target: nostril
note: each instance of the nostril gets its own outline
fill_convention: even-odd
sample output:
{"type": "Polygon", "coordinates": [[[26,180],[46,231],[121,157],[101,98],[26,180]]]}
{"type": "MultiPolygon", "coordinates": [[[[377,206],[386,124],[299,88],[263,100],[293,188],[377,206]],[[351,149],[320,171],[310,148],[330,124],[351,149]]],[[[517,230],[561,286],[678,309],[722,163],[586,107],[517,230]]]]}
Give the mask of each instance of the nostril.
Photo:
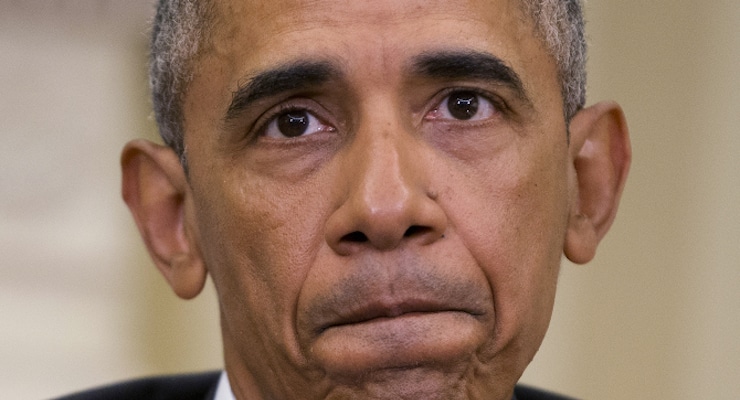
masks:
{"type": "Polygon", "coordinates": [[[359,231],[355,231],[350,233],[343,236],[341,240],[347,242],[351,242],[360,243],[367,242],[368,240],[367,236],[363,233],[359,231]]]}
{"type": "Polygon", "coordinates": [[[414,225],[405,230],[404,237],[410,237],[418,235],[423,234],[431,230],[431,228],[422,226],[414,225]]]}

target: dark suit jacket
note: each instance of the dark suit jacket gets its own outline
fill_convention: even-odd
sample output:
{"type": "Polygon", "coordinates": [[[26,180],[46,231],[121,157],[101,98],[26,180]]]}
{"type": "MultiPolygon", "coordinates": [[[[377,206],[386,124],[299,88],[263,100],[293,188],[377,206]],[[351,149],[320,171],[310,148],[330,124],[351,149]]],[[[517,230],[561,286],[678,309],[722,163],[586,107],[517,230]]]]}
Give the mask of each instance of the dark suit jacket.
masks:
{"type": "MultiPolygon", "coordinates": [[[[147,378],[117,384],[74,394],[57,399],[58,400],[213,400],[221,371],[205,373],[147,378]]],[[[514,396],[511,400],[569,400],[569,398],[521,385],[517,385],[514,396]]]]}
{"type": "Polygon", "coordinates": [[[57,399],[58,400],[210,400],[214,398],[221,371],[214,371],[205,373],[154,377],[125,382],[77,393],[57,399]]]}

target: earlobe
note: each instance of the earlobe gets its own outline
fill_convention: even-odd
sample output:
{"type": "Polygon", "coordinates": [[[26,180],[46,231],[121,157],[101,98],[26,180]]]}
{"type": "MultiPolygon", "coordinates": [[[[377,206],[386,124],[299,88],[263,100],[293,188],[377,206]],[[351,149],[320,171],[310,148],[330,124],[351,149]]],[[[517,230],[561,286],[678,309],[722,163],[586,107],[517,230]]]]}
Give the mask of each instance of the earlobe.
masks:
{"type": "Polygon", "coordinates": [[[574,263],[586,263],[594,257],[597,246],[610,227],[614,219],[625,183],[631,160],[631,150],[628,130],[622,109],[616,103],[603,102],[582,110],[570,121],[570,154],[572,162],[571,173],[571,208],[564,248],[565,255],[574,263]]]}
{"type": "Polygon", "coordinates": [[[199,251],[194,221],[194,213],[191,195],[185,174],[177,156],[171,149],[145,140],[135,140],[125,145],[121,158],[123,179],[122,188],[123,198],[133,215],[140,233],[153,260],[176,294],[181,297],[187,299],[194,297],[201,291],[206,281],[207,271],[199,251]]]}

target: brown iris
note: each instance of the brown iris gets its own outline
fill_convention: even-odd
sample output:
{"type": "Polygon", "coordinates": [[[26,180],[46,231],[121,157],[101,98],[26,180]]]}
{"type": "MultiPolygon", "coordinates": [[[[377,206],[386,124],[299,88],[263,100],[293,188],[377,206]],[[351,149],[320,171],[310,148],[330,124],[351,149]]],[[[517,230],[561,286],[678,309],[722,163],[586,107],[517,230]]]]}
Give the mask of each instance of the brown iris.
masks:
{"type": "Polygon", "coordinates": [[[300,111],[291,111],[279,116],[277,120],[277,127],[280,132],[287,137],[297,137],[303,135],[306,131],[309,125],[309,117],[307,112],[298,110],[300,111]]]}
{"type": "Polygon", "coordinates": [[[459,92],[455,92],[450,95],[447,102],[447,107],[450,115],[459,120],[467,120],[473,117],[477,113],[479,105],[478,95],[472,92],[466,91],[459,92]]]}

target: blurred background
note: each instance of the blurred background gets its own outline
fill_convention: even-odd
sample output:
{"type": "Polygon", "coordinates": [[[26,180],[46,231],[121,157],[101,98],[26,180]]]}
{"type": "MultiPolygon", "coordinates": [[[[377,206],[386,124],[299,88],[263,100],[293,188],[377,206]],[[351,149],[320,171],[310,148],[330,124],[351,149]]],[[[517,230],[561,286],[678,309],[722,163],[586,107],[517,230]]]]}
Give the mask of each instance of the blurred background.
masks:
{"type": "MultiPolygon", "coordinates": [[[[149,260],[119,194],[118,152],[127,140],[137,137],[155,138],[146,81],[147,24],[152,15],[151,0],[0,0],[0,301],[0,386],[6,399],[40,399],[111,381],[149,374],[213,369],[222,366],[217,306],[211,285],[196,301],[180,301],[170,291],[149,260]]],[[[594,261],[585,267],[564,263],[551,330],[523,381],[585,399],[665,398],[670,399],[740,399],[740,1],[695,2],[686,0],[590,0],[586,4],[590,45],[589,102],[613,98],[623,105],[631,128],[635,159],[617,220],[594,261]]]]}

